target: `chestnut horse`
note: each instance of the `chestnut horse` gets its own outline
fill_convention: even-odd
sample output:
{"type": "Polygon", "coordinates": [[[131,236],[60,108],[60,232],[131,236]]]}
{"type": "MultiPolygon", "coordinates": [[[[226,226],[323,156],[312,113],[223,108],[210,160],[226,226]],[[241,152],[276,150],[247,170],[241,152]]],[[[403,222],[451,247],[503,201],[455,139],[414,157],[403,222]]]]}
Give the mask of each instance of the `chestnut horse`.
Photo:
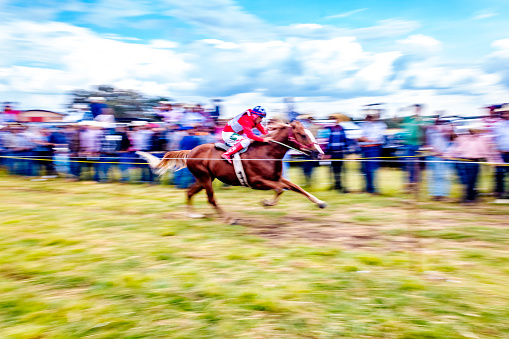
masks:
{"type": "MultiPolygon", "coordinates": [[[[272,201],[268,200],[261,201],[266,206],[275,206],[284,190],[289,190],[300,193],[321,208],[327,207],[326,203],[320,200],[297,185],[282,177],[282,159],[288,150],[289,146],[311,154],[316,159],[318,155],[323,153],[312,134],[299,122],[294,122],[290,124],[277,123],[269,127],[269,135],[275,142],[265,143],[254,141],[246,152],[240,155],[242,162],[249,186],[254,189],[263,190],[275,190],[275,197],[272,201]]],[[[241,185],[232,165],[220,157],[224,150],[219,150],[212,144],[202,144],[191,150],[167,152],[162,160],[150,154],[143,152],[138,152],[149,164],[153,169],[155,173],[160,175],[169,170],[175,171],[187,167],[197,180],[187,191],[187,203],[189,216],[199,217],[192,212],[192,197],[205,188],[209,202],[221,217],[225,217],[223,210],[216,204],[212,183],[215,178],[229,185],[237,186],[241,185]]]]}

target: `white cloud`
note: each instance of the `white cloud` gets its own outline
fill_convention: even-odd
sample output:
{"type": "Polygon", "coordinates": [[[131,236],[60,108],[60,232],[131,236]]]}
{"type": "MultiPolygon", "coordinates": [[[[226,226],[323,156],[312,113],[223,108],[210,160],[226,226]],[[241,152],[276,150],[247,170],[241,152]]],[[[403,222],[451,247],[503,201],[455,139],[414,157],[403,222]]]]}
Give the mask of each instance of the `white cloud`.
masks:
{"type": "Polygon", "coordinates": [[[179,44],[175,42],[167,40],[157,39],[155,40],[151,40],[149,44],[149,47],[154,48],[166,49],[170,49],[179,47],[179,44]]]}
{"type": "Polygon", "coordinates": [[[493,55],[504,56],[509,56],[509,39],[500,39],[502,40],[497,40],[492,43],[492,46],[498,50],[499,51],[494,52],[493,55]]]}
{"type": "Polygon", "coordinates": [[[495,11],[496,10],[490,9],[484,9],[486,10],[479,11],[474,14],[473,19],[476,20],[482,20],[494,17],[500,14],[495,11]]]}
{"type": "Polygon", "coordinates": [[[437,53],[442,47],[442,43],[434,38],[425,35],[419,34],[415,34],[417,35],[412,35],[404,39],[397,40],[398,47],[406,54],[419,55],[428,55],[437,53]]]}
{"type": "Polygon", "coordinates": [[[363,9],[358,9],[347,12],[334,15],[324,17],[326,18],[324,19],[329,19],[342,18],[347,17],[360,12],[367,10],[367,8],[361,8],[363,9]]]}
{"type": "Polygon", "coordinates": [[[279,36],[288,37],[296,37],[310,39],[330,39],[338,37],[354,37],[360,40],[371,40],[392,38],[398,36],[405,35],[419,27],[418,23],[411,21],[389,19],[391,20],[380,20],[375,26],[352,29],[348,29],[331,25],[307,24],[293,24],[286,26],[275,27],[274,30],[279,36]]]}
{"type": "Polygon", "coordinates": [[[509,63],[509,39],[500,39],[502,40],[497,40],[492,43],[492,47],[494,47],[495,51],[491,53],[485,58],[484,65],[484,69],[488,72],[498,75],[502,80],[500,81],[508,87],[509,87],[509,69],[507,66],[509,63]]]}
{"type": "Polygon", "coordinates": [[[85,15],[82,16],[81,20],[102,27],[113,27],[125,23],[124,18],[136,17],[144,15],[151,14],[153,11],[150,4],[142,1],[130,0],[102,0],[97,3],[93,3],[88,9],[85,15]]]}
{"type": "Polygon", "coordinates": [[[350,110],[363,104],[384,101],[404,105],[432,100],[434,105],[451,105],[452,101],[462,97],[471,104],[485,100],[494,100],[496,95],[507,95],[509,76],[506,66],[509,62],[509,39],[493,42],[495,51],[485,59],[484,69],[443,64],[441,53],[444,46],[438,39],[420,34],[408,35],[420,26],[415,22],[402,20],[385,20],[372,27],[350,29],[313,23],[297,23],[282,27],[276,27],[245,11],[231,0],[189,1],[166,0],[153,8],[142,2],[130,0],[103,0],[86,16],[87,20],[113,26],[125,22],[126,18],[162,11],[193,26],[200,38],[186,43],[157,38],[146,42],[117,35],[100,35],[88,29],[56,22],[6,21],[0,24],[0,93],[20,97],[19,92],[36,101],[45,93],[53,98],[66,91],[102,84],[137,90],[152,95],[170,96],[184,100],[203,100],[208,97],[225,97],[232,114],[253,105],[263,104],[276,111],[282,108],[280,96],[300,97],[300,105],[303,109],[322,113],[338,111],[343,107],[350,110]],[[383,46],[374,50],[370,39],[383,46]]]}
{"type": "Polygon", "coordinates": [[[274,38],[271,26],[261,19],[245,11],[233,1],[229,0],[211,0],[207,1],[197,0],[190,0],[186,1],[176,0],[166,0],[162,2],[171,8],[162,13],[177,18],[193,25],[204,35],[210,35],[233,41],[246,40],[261,40],[274,38]]]}
{"type": "Polygon", "coordinates": [[[225,42],[221,40],[215,39],[203,39],[202,41],[207,44],[209,44],[221,49],[235,49],[239,47],[239,45],[235,43],[231,42],[225,42]]]}
{"type": "MultiPolygon", "coordinates": [[[[193,67],[185,61],[185,57],[170,50],[139,43],[133,43],[103,38],[86,29],[60,23],[46,23],[18,22],[3,26],[1,39],[9,48],[9,53],[0,59],[8,86],[15,91],[38,93],[54,93],[101,84],[115,84],[130,79],[135,79],[153,88],[160,88],[150,82],[162,84],[178,84],[186,81],[186,73],[193,67]],[[45,65],[47,67],[32,67],[33,63],[45,65]]],[[[170,42],[166,42],[164,46],[168,47],[170,42]]],[[[154,43],[161,45],[161,41],[154,43]]]]}

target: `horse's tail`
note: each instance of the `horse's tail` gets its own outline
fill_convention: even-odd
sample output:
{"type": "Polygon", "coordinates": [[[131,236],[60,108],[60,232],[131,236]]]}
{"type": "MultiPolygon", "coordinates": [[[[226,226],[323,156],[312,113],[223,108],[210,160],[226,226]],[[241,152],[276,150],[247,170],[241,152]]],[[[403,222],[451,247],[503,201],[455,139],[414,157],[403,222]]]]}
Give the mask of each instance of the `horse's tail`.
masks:
{"type": "Polygon", "coordinates": [[[174,172],[187,167],[187,156],[192,151],[188,150],[184,150],[180,151],[174,151],[166,152],[162,160],[151,154],[140,151],[135,152],[146,160],[153,171],[156,175],[161,175],[170,170],[174,172]]]}

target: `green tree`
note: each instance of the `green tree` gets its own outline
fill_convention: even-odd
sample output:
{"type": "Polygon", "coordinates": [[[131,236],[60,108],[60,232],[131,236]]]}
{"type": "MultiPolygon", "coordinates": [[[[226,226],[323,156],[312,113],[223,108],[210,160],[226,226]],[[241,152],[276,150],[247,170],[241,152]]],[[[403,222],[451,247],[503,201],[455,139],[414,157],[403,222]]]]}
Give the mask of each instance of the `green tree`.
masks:
{"type": "Polygon", "coordinates": [[[117,120],[139,119],[160,120],[160,117],[153,112],[153,107],[157,106],[159,101],[172,101],[172,99],[165,97],[151,97],[134,90],[129,90],[117,89],[112,86],[106,85],[101,85],[92,90],[87,90],[79,89],[69,92],[70,98],[69,109],[74,104],[89,104],[92,97],[101,97],[106,99],[106,104],[112,109],[117,120]]]}

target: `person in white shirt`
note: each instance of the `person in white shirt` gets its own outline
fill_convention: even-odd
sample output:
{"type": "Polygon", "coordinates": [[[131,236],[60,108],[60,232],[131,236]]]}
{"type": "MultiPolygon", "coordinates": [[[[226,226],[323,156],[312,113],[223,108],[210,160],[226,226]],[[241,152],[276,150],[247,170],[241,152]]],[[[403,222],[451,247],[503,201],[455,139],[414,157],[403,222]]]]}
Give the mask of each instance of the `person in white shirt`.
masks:
{"type": "Polygon", "coordinates": [[[443,201],[450,193],[452,167],[450,162],[444,159],[444,155],[452,145],[452,140],[454,133],[452,124],[437,117],[434,124],[430,126],[426,129],[426,148],[430,150],[430,154],[427,158],[426,170],[428,177],[428,191],[431,196],[433,201],[443,201]]]}
{"type": "Polygon", "coordinates": [[[509,199],[509,190],[505,186],[505,177],[509,176],[509,104],[506,104],[497,110],[501,116],[501,121],[494,127],[494,146],[500,153],[502,159],[505,164],[496,168],[496,180],[495,195],[499,198],[505,198],[509,199]]]}
{"type": "Polygon", "coordinates": [[[375,186],[376,178],[376,172],[379,167],[379,159],[381,155],[382,146],[385,142],[385,134],[387,126],[384,122],[378,121],[378,116],[375,114],[368,114],[366,117],[364,122],[359,125],[362,131],[362,135],[358,140],[363,159],[362,162],[362,171],[365,177],[365,191],[372,194],[378,194],[378,190],[375,186]]]}
{"type": "Polygon", "coordinates": [[[96,116],[94,120],[100,123],[103,127],[107,129],[111,129],[115,128],[115,118],[113,114],[113,109],[111,108],[103,108],[101,112],[103,112],[97,116],[96,116]]]}

